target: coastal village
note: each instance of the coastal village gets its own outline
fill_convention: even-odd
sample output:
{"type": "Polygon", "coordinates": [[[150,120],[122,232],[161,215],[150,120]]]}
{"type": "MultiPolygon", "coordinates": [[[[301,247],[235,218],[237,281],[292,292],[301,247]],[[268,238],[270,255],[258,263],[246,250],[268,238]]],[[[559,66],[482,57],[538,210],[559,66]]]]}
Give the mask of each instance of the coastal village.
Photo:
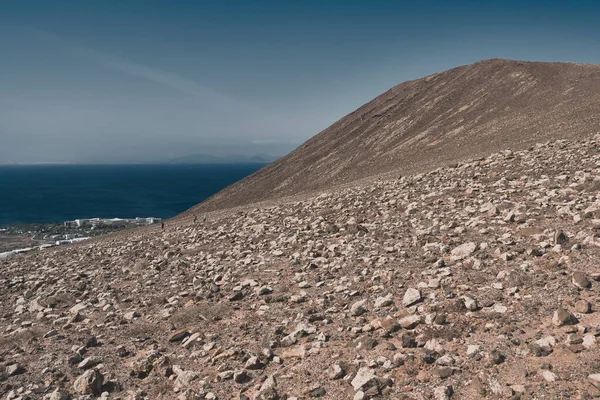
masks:
{"type": "Polygon", "coordinates": [[[134,219],[112,218],[77,219],[73,221],[66,221],[61,224],[28,224],[8,226],[0,229],[0,258],[7,258],[15,255],[37,250],[41,250],[56,246],[75,243],[86,240],[92,237],[120,230],[161,223],[162,219],[153,217],[143,218],[132,218],[134,219]]]}

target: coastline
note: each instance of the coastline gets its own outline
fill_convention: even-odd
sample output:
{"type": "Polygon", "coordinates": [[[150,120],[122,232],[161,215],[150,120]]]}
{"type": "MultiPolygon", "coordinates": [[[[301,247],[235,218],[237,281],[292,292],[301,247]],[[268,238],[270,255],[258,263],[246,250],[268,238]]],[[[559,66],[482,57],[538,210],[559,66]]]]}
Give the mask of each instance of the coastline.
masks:
{"type": "Polygon", "coordinates": [[[93,237],[135,227],[151,225],[160,223],[163,219],[152,217],[145,218],[132,218],[128,219],[116,218],[100,218],[78,219],[61,223],[35,224],[21,224],[7,225],[0,228],[0,259],[11,257],[18,254],[41,250],[62,245],[71,244],[87,240],[93,237]]]}

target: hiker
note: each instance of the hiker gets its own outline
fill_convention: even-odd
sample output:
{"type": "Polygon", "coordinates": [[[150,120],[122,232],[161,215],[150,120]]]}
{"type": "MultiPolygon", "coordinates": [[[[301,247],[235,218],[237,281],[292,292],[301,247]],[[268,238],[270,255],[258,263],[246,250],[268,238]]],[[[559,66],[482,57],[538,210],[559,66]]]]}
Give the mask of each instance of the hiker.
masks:
{"type": "Polygon", "coordinates": [[[207,220],[207,216],[205,214],[203,217],[203,221],[205,224],[207,220]]]}
{"type": "Polygon", "coordinates": [[[165,229],[165,225],[164,222],[161,222],[161,227],[163,231],[165,229]]]}

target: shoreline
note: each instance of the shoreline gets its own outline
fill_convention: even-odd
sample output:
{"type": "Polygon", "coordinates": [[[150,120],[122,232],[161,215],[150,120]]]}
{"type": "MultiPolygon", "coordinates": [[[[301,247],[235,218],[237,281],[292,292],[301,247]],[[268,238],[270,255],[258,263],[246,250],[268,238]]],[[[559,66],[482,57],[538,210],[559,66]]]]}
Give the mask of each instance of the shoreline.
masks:
{"type": "Polygon", "coordinates": [[[87,240],[97,236],[141,226],[155,225],[161,223],[163,219],[154,217],[138,218],[125,219],[121,218],[101,218],[79,219],[57,223],[32,223],[4,225],[0,228],[0,259],[11,257],[15,255],[87,240]]]}

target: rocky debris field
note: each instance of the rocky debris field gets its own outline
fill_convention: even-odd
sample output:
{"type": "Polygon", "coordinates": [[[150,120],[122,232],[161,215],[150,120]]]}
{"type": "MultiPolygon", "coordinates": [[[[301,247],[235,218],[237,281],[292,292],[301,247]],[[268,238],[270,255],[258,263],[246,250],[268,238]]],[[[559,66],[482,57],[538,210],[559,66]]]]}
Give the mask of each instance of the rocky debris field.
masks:
{"type": "Polygon", "coordinates": [[[581,141],[556,141],[517,152],[507,151],[425,173],[343,190],[332,190],[309,199],[264,208],[235,210],[209,219],[207,224],[144,229],[124,235],[0,260],[0,391],[5,399],[312,399],[583,399],[600,398],[600,138],[581,141]]]}

